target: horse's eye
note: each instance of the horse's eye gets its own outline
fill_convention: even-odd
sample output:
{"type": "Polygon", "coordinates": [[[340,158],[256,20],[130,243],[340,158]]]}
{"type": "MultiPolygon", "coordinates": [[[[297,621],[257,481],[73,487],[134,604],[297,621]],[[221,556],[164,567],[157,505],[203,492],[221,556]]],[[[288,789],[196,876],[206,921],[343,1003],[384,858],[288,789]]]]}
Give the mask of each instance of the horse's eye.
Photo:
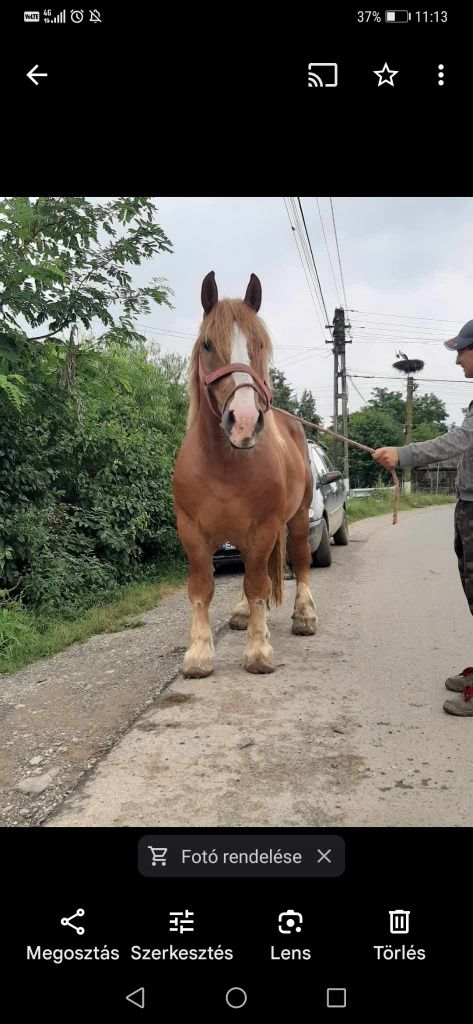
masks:
{"type": "Polygon", "coordinates": [[[211,351],[212,347],[212,345],[211,341],[207,339],[207,340],[203,342],[203,346],[206,351],[211,351]]]}

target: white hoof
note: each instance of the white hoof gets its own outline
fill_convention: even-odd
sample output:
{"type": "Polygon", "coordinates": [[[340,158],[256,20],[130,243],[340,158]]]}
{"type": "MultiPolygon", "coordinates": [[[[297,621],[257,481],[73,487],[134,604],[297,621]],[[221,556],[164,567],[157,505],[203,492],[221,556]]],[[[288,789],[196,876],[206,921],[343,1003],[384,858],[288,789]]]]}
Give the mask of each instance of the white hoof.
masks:
{"type": "Polygon", "coordinates": [[[186,653],[184,659],[182,670],[184,677],[197,678],[208,676],[213,672],[215,659],[214,650],[206,643],[201,642],[192,645],[186,653]]]}
{"type": "Polygon", "coordinates": [[[250,672],[255,673],[269,673],[274,671],[273,656],[274,654],[273,649],[267,641],[262,644],[252,644],[248,647],[245,659],[245,669],[250,672]]]}

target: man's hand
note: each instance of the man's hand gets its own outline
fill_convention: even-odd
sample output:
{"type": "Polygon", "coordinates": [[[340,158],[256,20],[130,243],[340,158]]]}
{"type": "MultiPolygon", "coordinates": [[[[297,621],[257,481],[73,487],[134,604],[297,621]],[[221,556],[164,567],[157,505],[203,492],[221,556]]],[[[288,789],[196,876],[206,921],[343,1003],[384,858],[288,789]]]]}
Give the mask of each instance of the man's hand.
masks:
{"type": "Polygon", "coordinates": [[[399,460],[398,449],[395,447],[382,447],[377,449],[372,453],[372,457],[381,465],[387,469],[394,469],[398,464],[399,460]]]}

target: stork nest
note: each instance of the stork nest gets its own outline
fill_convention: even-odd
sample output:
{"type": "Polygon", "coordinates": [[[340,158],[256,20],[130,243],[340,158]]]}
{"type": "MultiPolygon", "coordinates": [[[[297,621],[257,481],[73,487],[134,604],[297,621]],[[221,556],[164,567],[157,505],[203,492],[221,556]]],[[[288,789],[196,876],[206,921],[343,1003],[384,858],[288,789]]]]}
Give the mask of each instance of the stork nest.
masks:
{"type": "Polygon", "coordinates": [[[396,361],[393,365],[392,363],[393,367],[405,373],[412,373],[421,371],[424,367],[424,361],[416,359],[405,359],[396,361]]]}

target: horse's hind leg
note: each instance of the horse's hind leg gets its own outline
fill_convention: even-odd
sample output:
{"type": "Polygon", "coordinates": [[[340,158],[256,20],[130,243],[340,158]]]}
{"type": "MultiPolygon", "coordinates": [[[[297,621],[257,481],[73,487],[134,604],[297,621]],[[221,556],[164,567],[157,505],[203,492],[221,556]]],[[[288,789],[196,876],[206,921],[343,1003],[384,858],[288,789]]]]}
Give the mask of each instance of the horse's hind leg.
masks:
{"type": "Polygon", "coordinates": [[[203,539],[190,521],[185,517],[178,515],[178,530],[180,538],[189,559],[188,593],[192,606],[191,643],[185,655],[182,672],[184,676],[196,678],[210,675],[213,671],[215,658],[213,638],[209,618],[209,607],[215,588],[213,573],[213,561],[203,539]]]}
{"type": "MultiPolygon", "coordinates": [[[[231,629],[240,630],[246,630],[248,626],[250,615],[250,607],[247,598],[243,590],[241,599],[234,608],[232,612],[229,624],[231,629]]],[[[266,638],[269,639],[270,635],[269,629],[266,625],[266,638]]],[[[269,608],[269,600],[266,603],[267,608],[269,608]]]]}
{"type": "Polygon", "coordinates": [[[309,533],[309,515],[308,508],[301,507],[296,514],[288,524],[288,543],[290,556],[297,582],[295,603],[294,607],[292,633],[300,635],[313,635],[316,631],[318,620],[316,614],[315,602],[309,587],[309,574],[311,555],[308,537],[309,533]]]}
{"type": "Polygon", "coordinates": [[[250,613],[250,607],[244,591],[240,600],[233,609],[229,624],[231,629],[239,630],[243,630],[247,629],[250,613]]]}

